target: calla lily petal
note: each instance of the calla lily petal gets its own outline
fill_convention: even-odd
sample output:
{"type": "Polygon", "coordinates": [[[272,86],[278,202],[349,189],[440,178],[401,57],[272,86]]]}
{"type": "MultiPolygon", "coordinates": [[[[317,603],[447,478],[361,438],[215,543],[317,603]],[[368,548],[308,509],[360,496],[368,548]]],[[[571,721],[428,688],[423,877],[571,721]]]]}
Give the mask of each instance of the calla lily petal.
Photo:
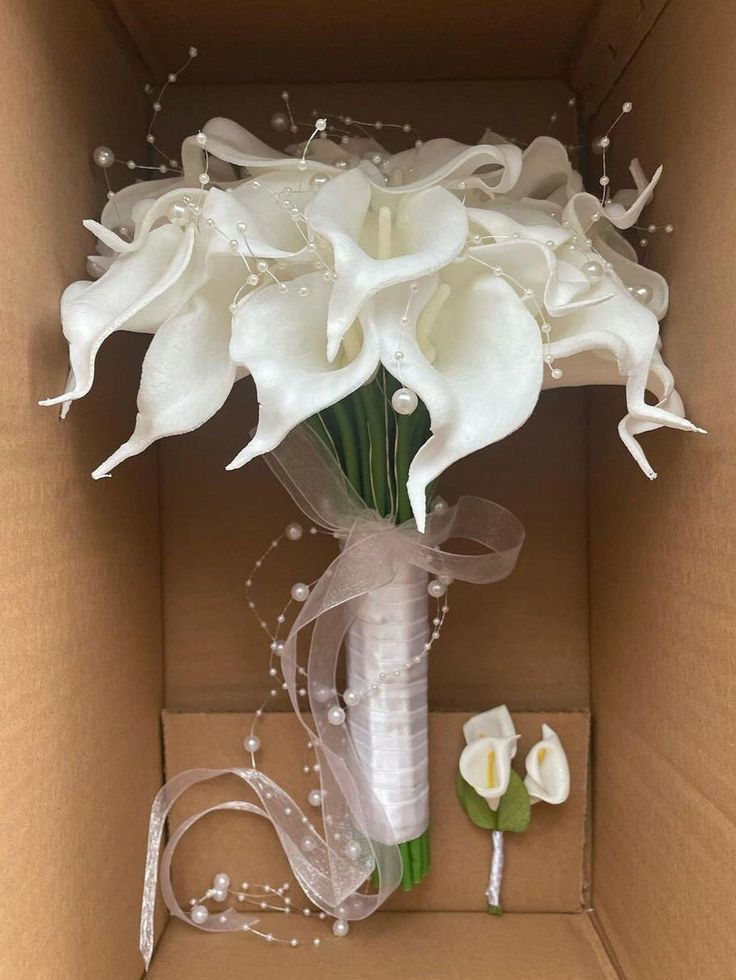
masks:
{"type": "Polygon", "coordinates": [[[252,440],[226,468],[233,469],[240,467],[256,456],[274,449],[294,427],[326,407],[335,403],[368,381],[378,366],[378,348],[372,328],[363,326],[361,344],[354,357],[344,365],[331,362],[326,358],[326,324],[331,285],[320,274],[314,273],[292,280],[286,293],[273,286],[255,291],[243,302],[233,318],[233,333],[230,351],[233,361],[248,368],[256,385],[260,410],[258,427],[252,440]],[[308,290],[308,295],[300,295],[300,290],[308,290]]]}
{"type": "Polygon", "coordinates": [[[435,139],[424,143],[421,147],[406,150],[391,156],[386,166],[389,179],[388,185],[380,184],[378,190],[381,203],[395,195],[415,191],[444,183],[450,184],[480,172],[479,186],[488,192],[500,194],[508,192],[517,182],[522,167],[522,155],[520,149],[512,144],[495,145],[481,144],[470,146],[448,139],[435,139]],[[395,180],[397,175],[401,177],[400,181],[395,180]]]}
{"type": "Polygon", "coordinates": [[[640,447],[632,437],[631,423],[642,423],[654,427],[665,426],[686,431],[703,432],[696,425],[663,407],[647,405],[644,397],[659,338],[657,319],[651,312],[631,297],[623,287],[618,287],[616,294],[608,301],[595,307],[577,309],[564,316],[556,318],[551,352],[555,359],[569,358],[590,351],[599,351],[611,353],[617,362],[619,373],[625,376],[628,414],[619,430],[627,446],[644,472],[651,480],[657,476],[640,447]]]}
{"type": "Polygon", "coordinates": [[[153,332],[183,298],[178,291],[167,292],[180,280],[190,261],[194,241],[192,229],[182,230],[174,225],[166,225],[150,233],[146,248],[129,256],[120,256],[100,279],[94,282],[77,282],[68,287],[62,297],[61,310],[64,333],[70,346],[70,361],[76,387],[59,396],[42,401],[41,405],[52,405],[83,397],[92,387],[96,354],[106,338],[118,329],[139,332],[153,332]]]}
{"type": "Polygon", "coordinates": [[[446,269],[437,288],[438,297],[445,296],[436,311],[428,310],[433,319],[430,338],[437,355],[430,364],[417,341],[424,328],[417,312],[438,302],[425,294],[435,283],[423,281],[406,325],[400,321],[406,305],[406,286],[382,292],[364,317],[374,324],[380,339],[383,363],[407,387],[416,392],[430,412],[432,435],[416,454],[409,470],[408,491],[418,529],[424,531],[426,486],[458,459],[509,434],[525,422],[537,402],[542,382],[542,344],[539,326],[511,285],[492,273],[469,262],[446,269]],[[406,353],[399,374],[393,355],[398,348],[406,353]]]}
{"type": "Polygon", "coordinates": [[[237,281],[228,286],[217,280],[217,285],[201,290],[177,313],[164,322],[153,337],[143,362],[136,423],[132,437],[92,473],[95,479],[108,475],[113,468],[126,459],[141,452],[158,439],[191,431],[203,424],[222,407],[235,382],[236,368],[229,356],[230,318],[227,302],[237,288],[237,281]]]}
{"type": "MultiPolygon", "coordinates": [[[[478,738],[491,737],[507,738],[516,736],[516,732],[512,717],[506,705],[501,705],[485,712],[475,715],[463,725],[463,734],[467,745],[478,738]]],[[[514,745],[514,755],[517,749],[514,745]]]]}
{"type": "Polygon", "coordinates": [[[476,739],[467,744],[460,755],[459,766],[460,774],[475,790],[480,796],[484,797],[493,811],[497,809],[501,798],[508,789],[511,772],[511,761],[516,752],[518,736],[514,735],[506,737],[485,737],[476,739]]]}
{"type": "Polygon", "coordinates": [[[527,755],[525,764],[527,773],[524,781],[532,804],[542,801],[556,805],[564,803],[568,798],[570,790],[570,775],[567,757],[558,735],[548,725],[542,724],[542,739],[534,745],[527,755]]]}

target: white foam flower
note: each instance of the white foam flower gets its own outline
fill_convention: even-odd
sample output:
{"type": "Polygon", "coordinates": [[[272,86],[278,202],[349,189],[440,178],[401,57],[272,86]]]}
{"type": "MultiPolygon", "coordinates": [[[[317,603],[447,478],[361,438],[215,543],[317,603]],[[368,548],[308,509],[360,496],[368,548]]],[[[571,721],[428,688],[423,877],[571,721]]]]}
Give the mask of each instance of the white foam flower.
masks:
{"type": "Polygon", "coordinates": [[[550,804],[559,805],[567,800],[570,790],[570,775],[567,757],[559,737],[550,726],[542,724],[542,739],[531,748],[525,760],[526,774],[524,781],[532,804],[542,801],[550,804]]]}
{"type": "Polygon", "coordinates": [[[655,474],[635,437],[659,426],[702,432],[688,420],[661,353],[658,322],[667,310],[667,285],[659,275],[640,266],[635,251],[618,232],[633,225],[651,198],[662,168],[649,181],[636,160],[631,167],[635,188],[615,194],[604,205],[585,191],[563,145],[548,136],[534,140],[524,152],[491,132],[475,147],[439,138],[392,155],[372,139],[349,138],[344,146],[317,138],[291,155],[276,151],[231,120],[215,118],[182,146],[183,176],[129,187],[110,200],[99,222],[85,222],[101,243],[89,266],[97,281],[72,283],[62,298],[62,322],[70,348],[71,372],[65,393],[44,403],[67,405],[91,388],[97,351],[108,336],[121,329],[154,334],[143,368],[135,429],[130,439],[93,473],[100,477],[156,439],[198,427],[220,408],[237,378],[253,373],[261,412],[256,435],[228,467],[232,469],[275,447],[295,426],[364,385],[381,365],[426,404],[432,433],[412,459],[407,489],[418,528],[424,530],[426,487],[456,460],[515,431],[530,416],[543,387],[591,384],[625,385],[627,411],[618,428],[623,441],[648,477],[655,474]],[[205,192],[196,181],[207,166],[216,178],[205,192]],[[658,404],[647,404],[646,391],[654,392],[658,404]]]}
{"type": "Polygon", "coordinates": [[[508,789],[511,775],[511,762],[516,752],[517,736],[488,736],[475,739],[467,744],[460,755],[459,770],[463,778],[479,795],[485,799],[492,810],[497,809],[503,796],[508,789]]]}
{"type": "Polygon", "coordinates": [[[463,735],[467,744],[479,738],[494,736],[504,738],[517,736],[512,717],[506,705],[501,705],[473,716],[463,726],[463,735]]]}
{"type": "Polygon", "coordinates": [[[365,174],[358,169],[332,179],[306,209],[311,230],[330,245],[335,274],[321,277],[311,274],[293,280],[285,292],[274,286],[256,292],[241,304],[234,319],[231,357],[253,374],[260,406],[259,424],[253,439],[228,467],[240,467],[257,455],[270,451],[298,424],[365,384],[382,362],[393,374],[398,371],[394,356],[400,345],[393,328],[405,325],[407,335],[413,331],[418,313],[434,289],[434,273],[448,265],[462,250],[467,240],[467,221],[463,207],[451,193],[437,186],[400,197],[394,211],[385,206],[371,211],[373,187],[365,174]],[[389,330],[371,314],[371,298],[387,296],[390,305],[401,299],[412,315],[402,309],[389,330]]]}
{"type": "Polygon", "coordinates": [[[66,404],[85,395],[93,385],[96,354],[108,336],[121,329],[155,335],[144,358],[135,429],[130,438],[92,473],[95,478],[107,475],[113,467],[163,437],[190,431],[207,421],[224,403],[240,370],[229,357],[232,299],[242,291],[258,260],[289,261],[298,267],[308,259],[306,236],[299,232],[292,217],[279,205],[280,188],[254,187],[251,182],[233,192],[165,187],[163,195],[137,197],[130,209],[132,240],[128,241],[102,223],[85,222],[112,253],[109,267],[97,281],[72,283],[61,300],[62,325],[69,345],[71,369],[67,391],[41,404],[66,404]]]}

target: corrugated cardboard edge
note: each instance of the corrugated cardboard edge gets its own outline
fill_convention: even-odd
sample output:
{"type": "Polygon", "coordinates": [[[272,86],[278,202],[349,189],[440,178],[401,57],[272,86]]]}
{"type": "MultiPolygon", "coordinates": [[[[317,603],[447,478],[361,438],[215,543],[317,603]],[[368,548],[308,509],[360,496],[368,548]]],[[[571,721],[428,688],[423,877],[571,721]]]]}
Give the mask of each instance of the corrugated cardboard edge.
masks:
{"type": "Polygon", "coordinates": [[[670,0],[616,0],[611,3],[602,3],[584,31],[568,70],[571,86],[577,95],[583,118],[590,118],[599,108],[632,59],[670,0]]]}

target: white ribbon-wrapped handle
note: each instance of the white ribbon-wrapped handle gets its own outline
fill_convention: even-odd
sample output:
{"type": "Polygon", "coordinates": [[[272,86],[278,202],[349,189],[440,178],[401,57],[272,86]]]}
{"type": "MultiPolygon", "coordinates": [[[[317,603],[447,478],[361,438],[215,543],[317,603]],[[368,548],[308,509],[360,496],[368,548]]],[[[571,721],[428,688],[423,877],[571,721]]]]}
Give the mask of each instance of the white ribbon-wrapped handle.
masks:
{"type": "MultiPolygon", "coordinates": [[[[349,712],[349,729],[356,751],[392,831],[392,839],[383,843],[400,843],[418,838],[426,829],[429,821],[427,710],[427,656],[414,663],[414,657],[422,655],[429,636],[427,574],[423,569],[407,564],[401,566],[392,582],[373,591],[364,597],[346,636],[348,688],[358,691],[370,690],[373,685],[381,685],[367,697],[363,697],[349,712]],[[404,670],[406,663],[413,663],[410,673],[404,670]],[[390,685],[381,684],[387,678],[391,678],[390,685]]],[[[372,828],[371,836],[375,841],[383,828],[372,828]]]]}

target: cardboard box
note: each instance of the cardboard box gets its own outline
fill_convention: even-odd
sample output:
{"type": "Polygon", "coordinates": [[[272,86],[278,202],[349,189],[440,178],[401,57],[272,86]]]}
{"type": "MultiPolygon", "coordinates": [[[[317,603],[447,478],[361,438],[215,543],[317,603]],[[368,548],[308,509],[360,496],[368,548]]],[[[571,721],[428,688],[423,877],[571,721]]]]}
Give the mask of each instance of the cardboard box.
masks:
{"type": "MultiPolygon", "coordinates": [[[[443,481],[447,497],[469,491],[506,504],[526,523],[528,539],[516,573],[498,586],[455,588],[450,626],[431,665],[435,866],[432,880],[320,951],[274,949],[245,936],[206,936],[163,917],[152,980],[208,980],[225,976],[304,977],[548,980],[728,980],[736,975],[734,748],[736,744],[734,414],[729,405],[734,357],[732,247],[736,12],[729,0],[593,0],[376,3],[186,4],[165,0],[9,0],[3,5],[0,101],[6,174],[0,267],[4,316],[3,465],[0,471],[3,700],[0,854],[6,910],[0,921],[0,977],[15,980],[138,980],[137,928],[148,810],[165,771],[230,759],[264,686],[262,639],[244,607],[242,583],[251,561],[295,512],[261,462],[227,475],[222,466],[244,442],[254,419],[254,393],[241,383],[224,411],[201,431],[163,443],[96,484],[87,475],[130,431],[144,337],[115,336],[103,347],[95,390],[62,424],[35,401],[62,388],[67,354],[58,326],[58,296],[68,281],[82,277],[91,240],[79,221],[100,211],[105,187],[89,155],[106,142],[122,157],[141,155],[148,111],[142,83],[179,67],[191,43],[202,55],[169,92],[159,129],[170,149],[213,114],[230,115],[269,141],[268,121],[285,83],[304,113],[319,105],[373,118],[410,120],[424,135],[475,141],[486,125],[523,140],[546,131],[553,111],[559,115],[555,135],[579,145],[607,127],[625,98],[636,105],[615,138],[610,164],[619,179],[634,154],[649,172],[662,161],[666,172],[647,220],[676,225],[674,235],[652,238],[647,262],[670,278],[673,309],[663,325],[664,350],[692,418],[712,432],[707,438],[660,431],[645,439],[660,480],[649,485],[618,443],[621,389],[550,391],[520,433],[456,466],[443,481]],[[487,841],[462,822],[448,789],[461,716],[506,700],[524,731],[553,715],[573,746],[574,795],[565,811],[544,815],[525,841],[509,848],[508,913],[500,922],[473,908],[487,860],[487,841]],[[586,804],[587,712],[592,713],[592,799],[586,804]],[[578,95],[577,115],[565,106],[571,90],[578,95]]],[[[223,854],[247,862],[264,841],[251,826],[221,821],[187,840],[176,868],[182,899],[223,854]]],[[[277,564],[264,598],[275,602],[294,572],[277,564]]],[[[330,550],[320,543],[304,561],[318,571],[330,550]]],[[[596,163],[581,153],[580,166],[594,174],[596,163]]]]}

